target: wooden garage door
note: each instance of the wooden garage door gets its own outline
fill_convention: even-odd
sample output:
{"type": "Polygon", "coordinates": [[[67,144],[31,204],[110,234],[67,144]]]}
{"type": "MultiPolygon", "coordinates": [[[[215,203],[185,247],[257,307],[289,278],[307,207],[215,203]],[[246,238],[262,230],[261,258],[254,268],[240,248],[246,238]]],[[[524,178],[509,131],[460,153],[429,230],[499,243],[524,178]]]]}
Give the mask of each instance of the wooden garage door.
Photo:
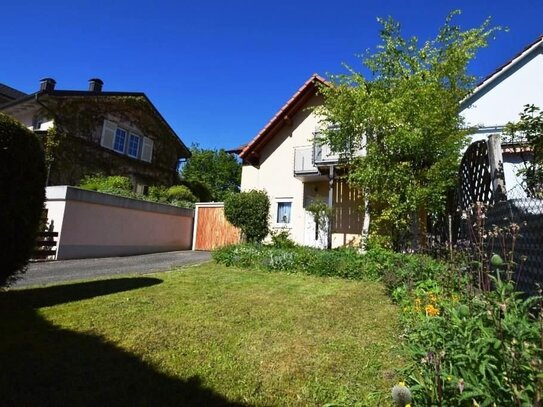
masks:
{"type": "Polygon", "coordinates": [[[223,206],[197,206],[196,211],[196,221],[194,250],[210,250],[230,244],[240,243],[240,234],[239,230],[230,224],[226,219],[224,215],[224,210],[223,206]]]}

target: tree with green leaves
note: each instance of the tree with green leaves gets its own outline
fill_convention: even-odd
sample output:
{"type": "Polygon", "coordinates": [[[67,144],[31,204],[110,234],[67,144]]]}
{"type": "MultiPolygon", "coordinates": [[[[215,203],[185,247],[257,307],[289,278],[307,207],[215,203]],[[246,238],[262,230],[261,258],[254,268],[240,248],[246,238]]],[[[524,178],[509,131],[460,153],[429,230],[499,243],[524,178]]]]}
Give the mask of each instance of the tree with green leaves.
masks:
{"type": "Polygon", "coordinates": [[[458,12],[452,12],[435,38],[420,44],[416,37],[405,39],[402,35],[399,23],[390,18],[379,20],[382,25],[380,34],[381,42],[376,52],[361,57],[366,75],[350,67],[347,74],[332,76],[332,86],[323,86],[324,105],[317,110],[324,118],[322,139],[336,152],[365,151],[365,156],[356,158],[347,153],[351,165],[349,181],[364,192],[367,212],[366,220],[373,219],[369,234],[380,236],[380,241],[397,248],[413,238],[414,245],[424,234],[424,220],[428,212],[439,213],[445,210],[446,192],[455,185],[460,153],[466,142],[467,130],[463,129],[459,103],[470,93],[476,79],[467,72],[467,65],[481,47],[485,47],[497,28],[489,28],[489,19],[479,27],[464,31],[451,21],[458,12]]]}
{"type": "Polygon", "coordinates": [[[525,182],[525,186],[530,196],[539,198],[543,197],[543,111],[537,106],[532,104],[524,106],[524,110],[520,113],[518,122],[510,122],[505,126],[504,134],[513,147],[523,159],[524,167],[519,171],[525,182]],[[529,149],[524,148],[529,145],[529,149]]]}
{"type": "Polygon", "coordinates": [[[241,180],[241,165],[233,155],[229,154],[223,149],[217,150],[200,148],[198,144],[191,145],[191,157],[183,166],[180,173],[181,179],[189,182],[200,182],[207,186],[211,194],[211,200],[216,201],[223,201],[227,194],[231,192],[239,192],[239,188],[241,180]]]}

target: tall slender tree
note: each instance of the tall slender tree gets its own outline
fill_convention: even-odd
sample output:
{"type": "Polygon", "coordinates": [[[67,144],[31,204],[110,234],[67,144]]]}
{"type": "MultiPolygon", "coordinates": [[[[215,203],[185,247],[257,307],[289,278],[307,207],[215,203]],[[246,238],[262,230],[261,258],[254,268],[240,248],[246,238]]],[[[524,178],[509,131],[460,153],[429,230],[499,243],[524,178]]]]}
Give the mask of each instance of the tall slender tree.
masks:
{"type": "Polygon", "coordinates": [[[389,245],[400,247],[415,234],[417,242],[426,230],[423,220],[427,211],[438,213],[444,210],[447,190],[455,184],[457,167],[461,149],[465,145],[467,132],[460,116],[460,102],[468,95],[474,84],[475,78],[467,72],[467,66],[478,50],[486,45],[498,28],[490,28],[488,19],[479,27],[464,31],[451,21],[458,11],[450,14],[435,38],[420,44],[416,37],[405,39],[401,33],[400,24],[391,18],[379,20],[382,25],[380,36],[381,41],[375,53],[366,53],[362,58],[364,73],[347,66],[347,74],[331,76],[333,85],[320,88],[326,102],[318,109],[324,118],[323,140],[336,151],[364,149],[366,154],[362,157],[351,159],[350,183],[364,191],[366,202],[366,222],[372,219],[370,234],[379,236],[389,245]]]}

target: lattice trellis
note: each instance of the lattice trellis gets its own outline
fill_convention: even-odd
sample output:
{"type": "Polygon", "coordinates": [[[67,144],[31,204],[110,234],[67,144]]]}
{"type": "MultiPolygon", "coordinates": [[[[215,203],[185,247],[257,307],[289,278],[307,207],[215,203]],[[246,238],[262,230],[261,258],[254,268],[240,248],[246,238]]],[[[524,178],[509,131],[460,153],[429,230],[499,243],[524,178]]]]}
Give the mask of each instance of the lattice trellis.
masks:
{"type": "MultiPolygon", "coordinates": [[[[461,220],[458,212],[453,214],[457,226],[454,231],[459,233],[458,239],[465,240],[470,238],[468,231],[473,221],[473,206],[478,202],[484,203],[486,208],[484,225],[487,232],[499,230],[500,237],[494,242],[490,241],[485,242],[485,248],[489,257],[495,252],[505,258],[512,252],[515,264],[513,278],[517,284],[517,289],[529,294],[537,294],[537,284],[543,285],[543,199],[529,198],[501,200],[493,194],[492,179],[488,153],[488,143],[484,140],[472,144],[465,153],[461,163],[459,174],[459,185],[456,200],[460,209],[470,214],[467,221],[461,220]],[[510,231],[512,227],[519,228],[519,232],[514,240],[510,231]]],[[[521,187],[517,185],[512,189],[521,187]]]]}
{"type": "Polygon", "coordinates": [[[469,208],[474,204],[478,202],[489,204],[494,203],[493,194],[491,173],[489,164],[487,143],[484,139],[470,145],[463,157],[459,172],[459,204],[461,209],[465,210],[469,208]]]}

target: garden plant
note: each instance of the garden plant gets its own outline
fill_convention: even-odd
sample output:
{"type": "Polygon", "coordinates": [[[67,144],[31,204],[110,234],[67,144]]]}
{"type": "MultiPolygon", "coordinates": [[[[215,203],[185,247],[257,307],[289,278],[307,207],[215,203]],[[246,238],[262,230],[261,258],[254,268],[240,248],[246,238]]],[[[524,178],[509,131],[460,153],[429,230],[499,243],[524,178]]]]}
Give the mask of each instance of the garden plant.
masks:
{"type": "Polygon", "coordinates": [[[44,205],[46,172],[44,152],[36,135],[14,119],[0,113],[0,245],[2,252],[0,259],[0,287],[9,283],[17,272],[23,271],[33,252],[44,205]]]}

